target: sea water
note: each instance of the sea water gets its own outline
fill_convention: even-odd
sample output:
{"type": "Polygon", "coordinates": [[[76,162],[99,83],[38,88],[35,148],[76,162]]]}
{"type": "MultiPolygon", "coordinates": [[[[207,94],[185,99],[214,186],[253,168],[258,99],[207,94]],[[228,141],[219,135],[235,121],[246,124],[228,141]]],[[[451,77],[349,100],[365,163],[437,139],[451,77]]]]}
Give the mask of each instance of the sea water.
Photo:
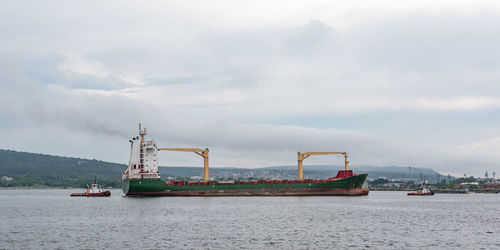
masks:
{"type": "Polygon", "coordinates": [[[69,197],[70,193],[80,190],[0,190],[0,249],[121,249],[125,248],[144,249],[311,249],[341,249],[345,248],[364,249],[441,249],[450,248],[473,249],[500,249],[500,194],[437,194],[429,197],[407,196],[405,192],[370,192],[369,196],[353,197],[125,197],[120,190],[111,190],[112,197],[69,197]]]}

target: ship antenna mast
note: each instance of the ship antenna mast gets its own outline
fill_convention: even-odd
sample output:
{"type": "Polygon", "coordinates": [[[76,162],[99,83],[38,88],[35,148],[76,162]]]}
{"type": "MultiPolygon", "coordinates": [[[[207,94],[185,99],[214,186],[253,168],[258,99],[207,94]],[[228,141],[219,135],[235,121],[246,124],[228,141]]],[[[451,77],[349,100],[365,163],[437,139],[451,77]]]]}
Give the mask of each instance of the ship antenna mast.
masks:
{"type": "Polygon", "coordinates": [[[141,143],[144,143],[144,136],[147,134],[146,129],[147,128],[142,129],[141,124],[140,122],[139,124],[139,134],[141,138],[141,143]]]}

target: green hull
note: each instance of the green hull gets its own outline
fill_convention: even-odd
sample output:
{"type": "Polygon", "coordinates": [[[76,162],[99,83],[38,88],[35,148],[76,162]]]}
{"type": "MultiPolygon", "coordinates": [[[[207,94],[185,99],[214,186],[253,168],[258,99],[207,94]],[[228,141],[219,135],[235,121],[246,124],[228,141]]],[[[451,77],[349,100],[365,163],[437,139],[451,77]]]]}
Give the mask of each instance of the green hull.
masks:
{"type": "Polygon", "coordinates": [[[269,184],[265,183],[253,184],[224,184],[213,182],[208,185],[172,185],[160,179],[127,179],[122,182],[122,189],[125,195],[160,196],[310,196],[333,195],[367,195],[369,190],[361,188],[367,176],[366,173],[323,183],[314,183],[313,179],[303,183],[289,183],[269,184]]]}

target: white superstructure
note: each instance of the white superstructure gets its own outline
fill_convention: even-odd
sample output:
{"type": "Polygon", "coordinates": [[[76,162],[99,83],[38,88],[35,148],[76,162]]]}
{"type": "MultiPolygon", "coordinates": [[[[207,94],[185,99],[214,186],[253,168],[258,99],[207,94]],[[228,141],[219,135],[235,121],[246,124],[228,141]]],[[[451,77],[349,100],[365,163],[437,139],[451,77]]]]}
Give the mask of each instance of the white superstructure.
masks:
{"type": "Polygon", "coordinates": [[[101,193],[103,192],[101,188],[97,183],[95,180],[91,185],[90,188],[87,184],[87,194],[92,194],[101,193]]]}
{"type": "Polygon", "coordinates": [[[130,140],[131,144],[131,150],[129,162],[127,170],[123,172],[122,178],[123,180],[127,178],[132,179],[142,179],[146,178],[151,179],[151,178],[155,179],[160,178],[160,174],[158,171],[158,151],[155,140],[145,141],[144,138],[146,134],[146,129],[142,129],[139,123],[139,136],[135,137],[130,140]]]}
{"type": "Polygon", "coordinates": [[[421,189],[417,190],[417,193],[421,194],[425,194],[432,193],[432,191],[431,191],[426,187],[422,187],[421,189]]]}

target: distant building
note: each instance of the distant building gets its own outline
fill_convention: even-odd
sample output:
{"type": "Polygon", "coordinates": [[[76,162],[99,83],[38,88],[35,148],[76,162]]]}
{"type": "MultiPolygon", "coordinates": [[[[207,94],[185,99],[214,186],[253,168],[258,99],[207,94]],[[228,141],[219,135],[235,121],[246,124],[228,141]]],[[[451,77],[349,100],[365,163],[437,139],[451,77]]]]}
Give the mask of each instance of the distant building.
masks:
{"type": "Polygon", "coordinates": [[[477,182],[472,182],[468,183],[464,183],[456,184],[453,186],[456,188],[463,188],[474,185],[479,185],[479,183],[477,182]]]}
{"type": "Polygon", "coordinates": [[[496,189],[500,189],[500,183],[498,182],[488,182],[490,183],[485,183],[483,184],[483,188],[496,189]]]}
{"type": "Polygon", "coordinates": [[[10,181],[14,179],[11,177],[6,176],[2,176],[1,179],[3,181],[10,181]]]}
{"type": "Polygon", "coordinates": [[[388,187],[399,187],[397,188],[401,187],[402,183],[386,183],[381,186],[388,187]]]}
{"type": "Polygon", "coordinates": [[[459,184],[465,186],[468,185],[479,185],[479,183],[477,182],[472,182],[468,183],[461,183],[459,184]]]}

